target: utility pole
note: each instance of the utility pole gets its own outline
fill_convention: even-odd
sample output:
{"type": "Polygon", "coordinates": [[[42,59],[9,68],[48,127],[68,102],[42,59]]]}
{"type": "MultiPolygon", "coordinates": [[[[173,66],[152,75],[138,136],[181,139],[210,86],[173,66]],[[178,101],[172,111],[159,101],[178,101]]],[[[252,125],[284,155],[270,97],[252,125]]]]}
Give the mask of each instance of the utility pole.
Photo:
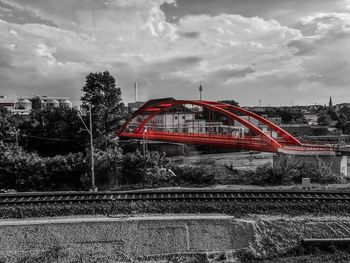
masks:
{"type": "Polygon", "coordinates": [[[99,191],[95,184],[95,180],[94,161],[94,149],[93,142],[92,123],[92,113],[91,104],[89,104],[89,129],[86,124],[82,118],[81,113],[82,112],[78,111],[78,115],[80,119],[85,127],[85,128],[90,135],[90,143],[91,161],[91,187],[90,191],[95,192],[99,191]]]}
{"type": "Polygon", "coordinates": [[[95,192],[98,191],[98,190],[95,184],[95,180],[94,163],[94,150],[93,141],[92,124],[92,108],[90,103],[89,105],[89,117],[90,137],[91,155],[91,174],[92,186],[91,191],[95,192]]]}

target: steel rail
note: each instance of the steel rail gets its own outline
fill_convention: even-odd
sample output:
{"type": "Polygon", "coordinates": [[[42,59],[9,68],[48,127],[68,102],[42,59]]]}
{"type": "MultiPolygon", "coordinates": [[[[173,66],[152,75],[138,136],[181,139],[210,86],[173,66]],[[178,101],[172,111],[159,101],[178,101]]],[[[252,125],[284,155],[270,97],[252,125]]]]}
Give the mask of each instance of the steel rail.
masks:
{"type": "Polygon", "coordinates": [[[269,201],[276,202],[280,201],[299,202],[322,201],[327,202],[350,202],[350,191],[310,190],[240,190],[218,189],[147,189],[145,190],[113,191],[97,192],[36,192],[8,193],[0,194],[0,205],[20,204],[57,203],[83,203],[121,201],[209,201],[213,200],[228,201],[269,201]]]}

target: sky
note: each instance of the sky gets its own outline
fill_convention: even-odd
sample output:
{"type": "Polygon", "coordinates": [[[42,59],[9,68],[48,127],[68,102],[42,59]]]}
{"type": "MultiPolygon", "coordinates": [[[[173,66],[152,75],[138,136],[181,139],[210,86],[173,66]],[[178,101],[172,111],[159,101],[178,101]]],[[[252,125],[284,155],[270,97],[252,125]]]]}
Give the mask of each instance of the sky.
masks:
{"type": "Polygon", "coordinates": [[[138,82],[138,99],[145,100],[166,97],[181,99],[199,99],[198,87],[201,81],[203,88],[203,98],[207,100],[233,99],[246,106],[261,105],[288,105],[327,104],[330,96],[335,104],[350,101],[350,0],[146,0],[0,0],[0,95],[15,96],[38,95],[71,97],[74,104],[79,103],[86,75],[91,72],[102,72],[107,70],[115,77],[125,102],[134,102],[134,81],[138,82]]]}

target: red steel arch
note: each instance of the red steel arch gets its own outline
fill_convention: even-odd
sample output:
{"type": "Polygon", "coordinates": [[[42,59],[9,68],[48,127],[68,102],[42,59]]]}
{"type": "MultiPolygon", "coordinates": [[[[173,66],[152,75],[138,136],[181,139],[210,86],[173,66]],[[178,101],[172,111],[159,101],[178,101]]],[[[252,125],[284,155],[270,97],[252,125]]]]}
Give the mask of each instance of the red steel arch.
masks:
{"type": "Polygon", "coordinates": [[[286,145],[294,146],[302,145],[299,141],[291,135],[270,121],[258,115],[240,107],[218,102],[190,100],[176,100],[172,98],[152,100],[146,103],[132,115],[130,119],[124,123],[122,127],[116,134],[122,138],[129,138],[142,139],[144,135],[144,127],[157,115],[159,115],[180,105],[196,105],[221,114],[232,120],[236,120],[244,126],[256,136],[254,137],[239,138],[223,135],[176,133],[174,132],[147,131],[147,140],[153,140],[188,143],[197,144],[203,144],[234,148],[272,152],[276,152],[286,145]],[[253,118],[264,124],[279,135],[284,140],[278,140],[267,134],[250,122],[237,115],[232,111],[237,111],[253,118]],[[137,126],[131,133],[127,128],[135,118],[146,113],[150,113],[147,117],[137,124],[137,126]]]}
{"type": "Polygon", "coordinates": [[[218,102],[205,101],[206,103],[216,105],[219,107],[224,107],[224,108],[240,112],[254,118],[255,119],[269,127],[270,129],[274,131],[285,140],[286,143],[291,144],[297,145],[301,145],[301,142],[293,136],[281,128],[277,125],[265,118],[264,118],[257,114],[240,107],[218,102]]]}

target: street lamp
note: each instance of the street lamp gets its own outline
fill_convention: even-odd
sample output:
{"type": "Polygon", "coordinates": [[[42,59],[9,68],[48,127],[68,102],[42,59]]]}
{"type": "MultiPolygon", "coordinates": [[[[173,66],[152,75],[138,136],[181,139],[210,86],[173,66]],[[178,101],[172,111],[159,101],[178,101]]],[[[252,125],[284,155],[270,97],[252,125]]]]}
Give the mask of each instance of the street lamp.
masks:
{"type": "Polygon", "coordinates": [[[98,190],[98,189],[95,184],[95,180],[94,161],[94,149],[93,142],[92,123],[92,115],[91,104],[89,104],[89,129],[86,124],[82,118],[80,110],[78,111],[78,115],[83,124],[90,135],[90,142],[91,160],[91,187],[90,191],[97,192],[98,190]]]}
{"type": "Polygon", "coordinates": [[[143,136],[143,154],[145,157],[146,151],[147,147],[146,149],[147,135],[147,127],[144,127],[143,136]]]}

